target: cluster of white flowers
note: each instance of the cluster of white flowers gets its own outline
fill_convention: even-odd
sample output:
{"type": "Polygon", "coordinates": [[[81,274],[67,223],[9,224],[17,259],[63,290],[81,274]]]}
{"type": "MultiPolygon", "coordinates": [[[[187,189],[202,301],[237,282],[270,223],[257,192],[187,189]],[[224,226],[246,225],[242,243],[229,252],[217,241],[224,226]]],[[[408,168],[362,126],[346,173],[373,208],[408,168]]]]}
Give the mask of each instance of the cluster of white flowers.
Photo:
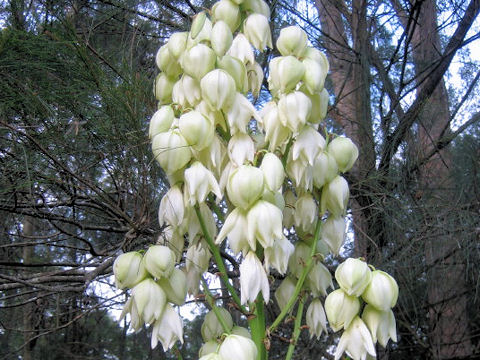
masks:
{"type": "MultiPolygon", "coordinates": [[[[348,183],[341,174],[350,170],[358,157],[358,150],[350,139],[329,134],[319,125],[326,116],[329,96],[323,85],[330,66],[325,55],[308,44],[306,33],[296,25],[282,29],[275,45],[282,56],[270,60],[268,82],[271,99],[258,111],[249,100],[259,97],[264,78],[262,68],[255,60],[255,54],[273,47],[269,23],[270,9],[263,0],[220,0],[207,12],[196,14],[189,32],[174,33],[157,53],[156,63],[161,72],[156,78],[154,89],[159,106],[150,123],[149,134],[155,159],[166,173],[171,186],[160,202],[159,221],[165,230],[162,240],[143,255],[134,252],[121,255],[114,265],[117,287],[133,289],[123,313],[130,313],[134,330],[138,330],[145,324],[153,324],[152,347],[160,340],[165,350],[182,338],[180,321],[168,301],[181,306],[187,292],[196,296],[203,275],[208,269],[212,255],[218,255],[218,247],[227,239],[228,251],[240,260],[240,299],[236,305],[252,310],[260,295],[267,304],[270,300],[270,270],[286,276],[274,294],[281,310],[290,311],[299,291],[313,297],[306,313],[306,321],[312,336],[319,337],[326,328],[327,316],[334,331],[345,329],[336,357],[346,349],[354,359],[363,359],[366,353],[375,354],[373,343],[377,338],[382,345],[395,336],[392,308],[397,297],[385,307],[385,273],[370,274],[368,280],[359,284],[357,270],[348,272],[344,263],[335,274],[341,288],[327,296],[325,311],[321,299],[333,285],[332,276],[322,261],[328,254],[338,255],[345,238],[345,216],[349,194],[348,183]],[[357,315],[360,309],[359,295],[368,303],[361,319],[357,315]],[[286,236],[293,228],[298,238],[294,245],[286,236]],[[182,271],[174,266],[183,259],[186,263],[182,271]],[[364,320],[371,332],[364,335],[364,320]]],[[[201,359],[226,359],[237,353],[235,359],[255,359],[258,350],[247,329],[234,326],[231,316],[225,309],[208,313],[201,330],[205,343],[200,352],[201,359]]]]}
{"type": "Polygon", "coordinates": [[[368,265],[363,260],[350,258],[338,266],[334,276],[341,288],[330,293],[327,297],[325,303],[326,314],[331,328],[335,331],[344,329],[335,354],[335,360],[339,359],[345,350],[353,359],[366,359],[367,355],[376,356],[374,344],[378,341],[385,348],[389,338],[397,342],[395,318],[391,309],[396,305],[398,294],[398,286],[393,277],[383,271],[377,270],[371,271],[368,265]],[[365,301],[366,305],[360,319],[359,314],[361,304],[360,297],[365,301]]]}
{"type": "Polygon", "coordinates": [[[130,252],[122,254],[115,260],[113,268],[116,285],[119,289],[131,288],[131,295],[124,307],[121,318],[125,317],[129,312],[131,319],[131,327],[137,332],[145,325],[152,325],[151,345],[153,349],[160,340],[165,351],[173,346],[178,339],[183,343],[183,329],[182,320],[170,303],[180,306],[184,304],[186,295],[186,276],[183,271],[175,267],[175,254],[167,246],[155,245],[150,247],[144,255],[138,252],[130,252]]]}

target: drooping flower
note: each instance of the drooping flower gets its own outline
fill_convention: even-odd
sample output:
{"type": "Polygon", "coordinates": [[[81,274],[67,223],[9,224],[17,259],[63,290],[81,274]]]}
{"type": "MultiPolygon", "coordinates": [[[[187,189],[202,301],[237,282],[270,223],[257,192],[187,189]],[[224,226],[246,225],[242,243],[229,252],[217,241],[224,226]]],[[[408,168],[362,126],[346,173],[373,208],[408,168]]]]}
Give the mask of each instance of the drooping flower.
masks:
{"type": "Polygon", "coordinates": [[[117,257],[115,261],[113,266],[113,270],[115,278],[115,284],[118,289],[132,288],[134,286],[144,279],[147,275],[144,265],[143,260],[142,262],[143,256],[138,252],[127,252],[117,257]]]}
{"type": "Polygon", "coordinates": [[[213,70],[215,66],[216,56],[215,52],[209,47],[204,44],[200,43],[186,51],[182,59],[182,66],[185,73],[199,81],[209,72],[213,70]]]}
{"type": "Polygon", "coordinates": [[[278,207],[264,200],[258,200],[247,213],[247,230],[249,242],[251,249],[255,251],[255,241],[257,240],[263,248],[271,247],[276,239],[280,239],[283,237],[282,218],[282,212],[278,207]]]}
{"type": "Polygon", "coordinates": [[[398,298],[398,286],[394,278],[387,273],[379,270],[376,270],[371,273],[371,281],[365,290],[362,294],[362,298],[369,304],[379,310],[386,311],[395,306],[398,298]]]}
{"type": "Polygon", "coordinates": [[[203,98],[212,110],[228,110],[231,106],[235,99],[236,91],[235,80],[225,71],[220,69],[216,69],[211,71],[202,78],[200,84],[203,98]]]}
{"type": "Polygon", "coordinates": [[[378,342],[385,348],[387,344],[389,339],[391,339],[397,343],[396,323],[394,315],[391,309],[384,311],[379,310],[375,309],[371,304],[367,304],[364,309],[362,316],[362,319],[365,323],[369,329],[374,343],[378,342]]]}
{"type": "Polygon", "coordinates": [[[279,307],[282,311],[286,306],[288,302],[288,301],[294,293],[296,285],[296,280],[289,276],[287,276],[280,284],[276,291],[274,295],[279,307]]]}
{"type": "Polygon", "coordinates": [[[264,190],[264,183],[263,172],[259,168],[249,165],[241,165],[230,173],[227,184],[227,193],[230,200],[234,205],[244,210],[250,209],[253,204],[260,198],[264,190]]]}
{"type": "Polygon", "coordinates": [[[161,133],[155,136],[152,141],[152,150],[155,160],[157,161],[167,174],[172,174],[181,169],[190,161],[192,154],[189,145],[178,129],[161,133]]]}
{"type": "MultiPolygon", "coordinates": [[[[206,314],[203,322],[201,328],[201,332],[203,340],[206,341],[215,340],[222,335],[225,331],[215,312],[216,311],[211,310],[206,314]]],[[[217,307],[217,312],[221,317],[223,321],[227,326],[230,331],[233,327],[233,320],[231,315],[226,309],[221,307],[217,307]]]]}
{"type": "Polygon", "coordinates": [[[349,189],[347,181],[341,176],[336,176],[332,181],[324,185],[323,188],[321,198],[321,213],[323,213],[327,210],[334,216],[340,216],[344,214],[346,210],[349,198],[349,189]]]}
{"type": "Polygon", "coordinates": [[[328,246],[330,250],[334,255],[338,255],[340,249],[343,244],[346,235],[345,230],[346,226],[344,217],[338,216],[329,216],[323,225],[321,231],[321,240],[325,242],[328,246]]]}
{"type": "Polygon", "coordinates": [[[164,291],[167,297],[167,301],[175,304],[180,306],[184,304],[187,292],[187,281],[185,272],[182,269],[174,268],[172,272],[168,278],[164,277],[161,278],[157,281],[164,291]]]}
{"type": "Polygon", "coordinates": [[[358,313],[360,309],[360,303],[357,297],[348,295],[341,289],[337,289],[328,295],[325,301],[325,310],[330,326],[334,332],[336,332],[343,328],[348,328],[351,322],[358,313]]]}
{"type": "Polygon", "coordinates": [[[135,286],[132,290],[132,301],[131,306],[132,320],[133,318],[133,312],[135,312],[142,321],[147,324],[150,324],[159,319],[163,312],[165,307],[167,298],[163,290],[153,279],[149,278],[144,280],[135,286]]]}
{"type": "Polygon", "coordinates": [[[241,18],[240,9],[236,4],[229,0],[222,0],[214,4],[212,8],[212,13],[213,17],[216,22],[220,20],[226,23],[229,27],[232,33],[237,29],[240,24],[241,18]]]}
{"type": "Polygon", "coordinates": [[[338,344],[335,354],[335,360],[340,359],[344,351],[345,351],[351,356],[353,360],[365,360],[368,353],[375,358],[376,354],[374,344],[370,333],[364,322],[357,316],[343,333],[338,344]]]}
{"type": "Polygon", "coordinates": [[[342,137],[337,137],[328,144],[328,151],[335,159],[337,163],[338,167],[341,172],[346,172],[351,169],[359,155],[357,146],[348,138],[342,137]]]}
{"type": "Polygon", "coordinates": [[[327,333],[327,328],[326,315],[320,299],[317,298],[312,301],[307,309],[306,316],[306,321],[308,328],[309,326],[310,337],[316,336],[318,340],[323,332],[327,333]]]}
{"type": "Polygon", "coordinates": [[[335,272],[335,277],[341,289],[345,291],[350,296],[360,296],[370,283],[372,277],[372,273],[367,264],[367,263],[359,259],[349,258],[338,266],[335,272]]]}
{"type": "Polygon", "coordinates": [[[244,304],[248,301],[253,303],[256,299],[258,294],[261,292],[266,303],[270,302],[269,301],[270,289],[267,275],[260,261],[254,252],[250,251],[245,257],[240,265],[240,277],[241,299],[241,303],[244,304]]]}
{"type": "Polygon", "coordinates": [[[186,200],[191,206],[198,204],[203,203],[210,192],[212,192],[217,196],[217,201],[221,200],[223,196],[217,181],[211,171],[207,169],[204,165],[197,161],[185,170],[185,194],[186,200]]]}
{"type": "Polygon", "coordinates": [[[205,117],[199,111],[190,111],[179,117],[179,128],[181,133],[189,145],[195,150],[199,151],[207,147],[212,143],[215,131],[214,126],[211,120],[205,117]]]}
{"type": "Polygon", "coordinates": [[[175,228],[179,227],[181,226],[185,216],[185,211],[184,200],[182,191],[178,185],[173,185],[162,198],[160,204],[158,216],[160,226],[167,224],[175,228]]]}
{"type": "Polygon", "coordinates": [[[307,48],[307,36],[304,30],[297,26],[290,26],[282,29],[276,43],[277,48],[283,56],[293,55],[297,57],[301,57],[305,52],[307,48]]]}
{"type": "Polygon", "coordinates": [[[148,272],[153,276],[157,278],[161,278],[163,277],[168,278],[171,274],[174,268],[175,262],[175,255],[171,249],[166,246],[158,245],[154,245],[149,248],[145,254],[144,259],[145,267],[148,272]]]}
{"type": "Polygon", "coordinates": [[[282,275],[286,273],[288,266],[288,262],[290,257],[294,251],[294,246],[284,235],[282,238],[274,241],[273,246],[264,249],[265,263],[265,267],[267,270],[271,266],[277,270],[282,275]]]}
{"type": "Polygon", "coordinates": [[[249,249],[248,237],[246,232],[247,224],[246,212],[239,208],[235,208],[227,217],[217,237],[215,242],[218,246],[227,236],[228,238],[228,242],[230,247],[235,254],[237,254],[242,251],[243,253],[247,253],[249,249]]]}
{"type": "Polygon", "coordinates": [[[214,25],[212,29],[210,43],[211,41],[211,45],[217,56],[221,57],[225,55],[232,43],[233,39],[232,31],[226,22],[219,20],[214,25]]]}
{"type": "Polygon", "coordinates": [[[219,349],[219,354],[222,359],[239,360],[252,360],[257,358],[257,348],[254,342],[249,338],[238,335],[231,334],[226,337],[219,349]]]}
{"type": "Polygon", "coordinates": [[[149,127],[149,138],[152,139],[158,134],[169,130],[174,120],[174,114],[173,110],[170,105],[165,105],[155,112],[150,122],[149,127]]]}
{"type": "Polygon", "coordinates": [[[262,51],[268,46],[269,48],[273,48],[270,27],[268,19],[266,16],[258,13],[253,13],[246,18],[244,25],[244,33],[249,41],[257,50],[262,51]]]}
{"type": "Polygon", "coordinates": [[[172,347],[178,339],[183,345],[183,326],[182,321],[180,317],[170,304],[166,304],[165,308],[161,317],[155,323],[153,327],[151,338],[151,345],[152,349],[156,347],[159,340],[161,343],[164,351],[166,351],[172,347]]]}

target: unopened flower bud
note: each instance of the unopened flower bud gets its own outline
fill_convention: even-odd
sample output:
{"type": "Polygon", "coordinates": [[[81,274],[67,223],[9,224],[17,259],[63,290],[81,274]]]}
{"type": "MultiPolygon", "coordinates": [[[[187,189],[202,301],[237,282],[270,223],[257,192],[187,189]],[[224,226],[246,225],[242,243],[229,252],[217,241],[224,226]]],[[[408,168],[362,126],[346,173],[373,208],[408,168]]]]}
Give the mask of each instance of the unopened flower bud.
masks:
{"type": "Polygon", "coordinates": [[[155,136],[152,141],[152,150],[155,160],[157,161],[167,174],[172,174],[181,169],[191,160],[191,151],[187,142],[184,137],[180,134],[179,130],[172,130],[167,132],[161,133],[155,136]]]}
{"type": "Polygon", "coordinates": [[[211,45],[217,56],[220,57],[224,56],[232,44],[233,38],[232,32],[228,24],[221,20],[220,20],[215,23],[212,29],[211,36],[211,45]]]}
{"type": "Polygon", "coordinates": [[[321,211],[323,214],[327,210],[334,216],[339,216],[345,213],[347,206],[349,198],[349,190],[347,181],[341,176],[336,176],[332,181],[324,185],[323,187],[321,199],[321,211]]]}
{"type": "Polygon", "coordinates": [[[337,137],[328,144],[328,151],[335,159],[337,163],[338,167],[341,172],[346,172],[351,169],[353,165],[358,157],[358,149],[354,143],[348,138],[342,137],[337,137]]]}
{"type": "Polygon", "coordinates": [[[215,21],[219,21],[220,20],[225,22],[229,27],[232,33],[237,29],[240,24],[241,18],[240,9],[236,4],[229,0],[221,0],[215,4],[212,8],[212,14],[215,21]]]}
{"type": "Polygon", "coordinates": [[[366,262],[359,259],[349,258],[338,266],[335,272],[335,277],[341,289],[346,292],[350,296],[360,296],[368,286],[372,278],[372,274],[366,262]]]}
{"type": "Polygon", "coordinates": [[[115,278],[115,284],[118,289],[132,288],[146,277],[147,273],[145,269],[143,261],[142,262],[143,257],[140,253],[136,252],[127,252],[117,257],[115,261],[113,266],[113,270],[115,278]]]}
{"type": "Polygon", "coordinates": [[[357,315],[360,309],[360,303],[357,297],[353,296],[348,296],[343,290],[339,289],[330,293],[325,300],[325,310],[330,326],[334,332],[336,332],[343,328],[348,328],[351,322],[357,315]]]}
{"type": "Polygon", "coordinates": [[[307,46],[307,36],[304,30],[297,26],[292,26],[281,29],[279,37],[276,43],[277,48],[283,56],[292,55],[299,57],[303,55],[306,50],[307,46]]]}
{"type": "Polygon", "coordinates": [[[370,331],[374,343],[378,342],[385,348],[387,344],[389,339],[391,339],[397,343],[396,323],[394,315],[391,309],[383,311],[378,310],[368,303],[363,310],[362,319],[365,323],[370,331]]]}
{"type": "Polygon", "coordinates": [[[175,83],[175,79],[170,78],[164,73],[159,73],[156,78],[154,84],[154,93],[156,98],[160,104],[165,104],[171,102],[171,98],[173,87],[175,83]]]}
{"type": "Polygon", "coordinates": [[[308,328],[309,326],[310,337],[316,336],[318,341],[323,331],[327,334],[327,328],[326,315],[320,299],[316,298],[310,304],[307,310],[306,315],[306,321],[308,328]]]}
{"type": "Polygon", "coordinates": [[[252,360],[257,358],[257,348],[254,342],[249,338],[237,335],[231,334],[226,337],[219,349],[219,354],[222,359],[243,360],[252,360]]]}
{"type": "Polygon", "coordinates": [[[179,121],[179,130],[189,145],[194,149],[199,151],[209,146],[213,139],[215,128],[214,130],[214,125],[211,120],[205,117],[199,111],[190,111],[180,116],[179,121]]]}
{"type": "MultiPolygon", "coordinates": [[[[205,316],[204,321],[201,327],[201,332],[203,340],[206,341],[214,340],[221,336],[225,331],[222,326],[216,314],[213,310],[208,312],[205,316]]],[[[225,308],[217,307],[217,312],[221,317],[223,321],[227,326],[230,331],[233,327],[233,320],[230,314],[225,308]]]]}
{"type": "Polygon", "coordinates": [[[175,262],[175,254],[168,247],[160,245],[154,245],[149,248],[145,254],[144,259],[146,269],[150,274],[158,279],[164,277],[168,278],[171,274],[174,268],[175,262]]]}
{"type": "Polygon", "coordinates": [[[215,69],[204,76],[200,83],[203,98],[213,110],[225,110],[229,109],[234,101],[236,93],[236,88],[234,79],[225,71],[220,69],[215,69]]]}
{"type": "Polygon", "coordinates": [[[182,62],[182,66],[185,73],[199,81],[209,72],[215,68],[216,54],[211,48],[201,43],[194,46],[185,52],[182,62]]]}
{"type": "Polygon", "coordinates": [[[212,24],[210,20],[206,15],[207,14],[203,11],[196,14],[192,22],[191,28],[187,45],[187,48],[191,47],[193,43],[194,45],[198,44],[203,41],[207,41],[210,40],[211,32],[212,28],[212,24]]]}
{"type": "Polygon", "coordinates": [[[172,108],[168,105],[162,107],[155,112],[150,122],[149,127],[149,138],[152,139],[158,134],[169,130],[174,120],[174,113],[172,108]]]}
{"type": "Polygon", "coordinates": [[[394,278],[387,273],[379,270],[376,270],[371,273],[371,281],[365,290],[362,294],[362,298],[369,304],[379,310],[386,311],[395,306],[398,298],[398,286],[394,278]]]}
{"type": "Polygon", "coordinates": [[[250,251],[245,257],[240,265],[240,277],[241,299],[241,303],[244,304],[248,301],[253,303],[256,299],[258,294],[261,292],[266,303],[270,302],[269,301],[270,289],[267,275],[260,261],[254,252],[250,251]]]}
{"type": "Polygon", "coordinates": [[[246,18],[244,25],[244,33],[249,41],[257,50],[262,51],[268,46],[269,48],[273,48],[270,28],[269,21],[267,17],[261,14],[257,13],[253,13],[246,18]]]}

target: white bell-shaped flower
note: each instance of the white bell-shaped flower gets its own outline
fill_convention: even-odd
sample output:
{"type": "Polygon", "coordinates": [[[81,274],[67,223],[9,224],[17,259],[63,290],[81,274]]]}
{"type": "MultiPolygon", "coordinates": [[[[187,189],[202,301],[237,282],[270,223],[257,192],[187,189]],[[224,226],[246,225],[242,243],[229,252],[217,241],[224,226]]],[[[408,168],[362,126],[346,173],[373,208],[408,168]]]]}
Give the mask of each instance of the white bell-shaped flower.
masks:
{"type": "Polygon", "coordinates": [[[215,22],[222,21],[226,23],[229,27],[232,33],[237,29],[240,24],[241,18],[241,14],[238,5],[233,2],[229,0],[221,0],[216,2],[212,8],[212,14],[215,22]]]}
{"type": "Polygon", "coordinates": [[[180,317],[170,304],[166,304],[165,308],[161,317],[155,323],[153,327],[151,338],[151,345],[152,349],[156,347],[159,340],[161,343],[164,351],[169,350],[175,343],[178,339],[183,345],[183,325],[182,321],[180,317]]]}
{"type": "Polygon", "coordinates": [[[171,54],[167,45],[165,43],[158,51],[156,55],[156,64],[158,68],[168,76],[173,79],[177,78],[182,72],[182,69],[178,62],[176,57],[171,54]]]}
{"type": "Polygon", "coordinates": [[[328,73],[329,69],[329,63],[327,58],[326,55],[316,48],[312,47],[308,47],[303,55],[305,59],[315,60],[314,61],[321,65],[324,70],[325,73],[328,73]]]}
{"type": "Polygon", "coordinates": [[[157,283],[161,286],[165,293],[167,297],[167,301],[175,304],[180,306],[184,304],[187,293],[187,280],[185,272],[182,269],[174,268],[172,272],[168,278],[163,277],[157,280],[157,283]]]}
{"type": "Polygon", "coordinates": [[[345,213],[347,206],[349,198],[349,189],[347,181],[341,176],[336,176],[332,181],[324,185],[323,187],[321,199],[321,213],[323,213],[327,210],[334,216],[339,216],[345,213]]]}
{"type": "Polygon", "coordinates": [[[346,233],[346,226],[345,219],[341,216],[329,216],[323,225],[321,231],[321,240],[325,242],[328,246],[330,250],[334,255],[338,255],[341,247],[345,239],[346,233]]]}
{"type": "Polygon", "coordinates": [[[167,226],[157,240],[157,244],[167,246],[174,252],[175,256],[175,261],[178,262],[180,261],[183,253],[184,247],[185,242],[183,234],[183,229],[178,228],[174,228],[171,226],[167,226]]]}
{"type": "Polygon", "coordinates": [[[294,251],[294,245],[284,236],[280,239],[276,239],[273,244],[273,246],[265,248],[264,252],[264,256],[265,268],[268,270],[270,266],[276,269],[282,275],[286,273],[288,268],[288,262],[290,257],[294,251]]]}
{"type": "Polygon", "coordinates": [[[239,208],[235,208],[227,217],[215,241],[218,246],[227,236],[229,245],[233,252],[237,255],[241,252],[247,253],[249,249],[248,237],[245,230],[247,227],[247,221],[246,212],[239,208]]]}
{"type": "Polygon", "coordinates": [[[204,165],[197,161],[196,160],[189,168],[185,170],[185,196],[186,200],[190,206],[193,206],[204,202],[210,192],[212,192],[217,196],[217,201],[221,200],[223,196],[217,181],[211,171],[207,169],[204,165]]]}
{"type": "Polygon", "coordinates": [[[244,26],[244,33],[249,41],[257,50],[262,51],[268,46],[269,48],[273,48],[272,41],[270,26],[268,18],[264,15],[258,13],[254,13],[249,15],[245,21],[244,26]]]}
{"type": "Polygon", "coordinates": [[[171,249],[166,246],[159,245],[155,245],[150,247],[146,252],[144,258],[145,268],[150,274],[158,279],[163,277],[168,278],[171,274],[174,268],[175,262],[175,255],[171,249]]]}
{"type": "Polygon", "coordinates": [[[157,135],[161,133],[169,130],[174,120],[174,113],[172,107],[168,105],[163,106],[161,108],[155,112],[150,122],[149,127],[149,138],[152,139],[157,135]]]}
{"type": "Polygon", "coordinates": [[[143,280],[132,289],[132,319],[134,310],[139,318],[143,320],[143,323],[150,324],[159,319],[163,313],[166,303],[166,296],[163,290],[152,278],[143,280]]]}
{"type": "Polygon", "coordinates": [[[268,4],[264,1],[262,0],[231,0],[237,4],[241,4],[242,9],[253,13],[258,13],[270,18],[270,8],[268,4]]]}
{"type": "Polygon", "coordinates": [[[346,292],[350,296],[360,296],[370,283],[372,277],[372,273],[367,263],[359,259],[349,258],[338,266],[335,272],[335,277],[341,289],[346,292]]]}
{"type": "Polygon", "coordinates": [[[202,240],[196,244],[191,245],[187,250],[186,257],[185,255],[186,260],[187,280],[188,283],[188,277],[190,272],[194,271],[200,274],[208,270],[209,260],[210,262],[211,254],[209,250],[208,251],[208,247],[202,240]]]}
{"type": "Polygon", "coordinates": [[[292,295],[294,294],[296,285],[296,280],[289,276],[287,276],[280,284],[275,292],[274,296],[278,304],[280,309],[283,311],[292,295]]]}
{"type": "Polygon", "coordinates": [[[283,237],[282,218],[282,212],[278,207],[264,200],[258,200],[247,213],[247,221],[248,225],[247,228],[249,243],[252,250],[256,250],[255,243],[255,239],[259,242],[263,248],[271,247],[276,239],[279,240],[283,237]]]}
{"type": "Polygon", "coordinates": [[[159,102],[161,104],[166,104],[171,103],[172,99],[172,93],[173,87],[176,81],[176,79],[168,77],[165,73],[162,72],[157,75],[155,79],[154,86],[154,93],[155,97],[159,102]]]}
{"type": "Polygon", "coordinates": [[[321,263],[317,261],[313,266],[307,276],[305,284],[311,291],[314,296],[327,296],[327,288],[334,288],[331,274],[327,267],[321,263]]]}
{"type": "Polygon", "coordinates": [[[341,172],[346,172],[351,169],[357,158],[359,154],[357,146],[348,138],[342,137],[337,137],[328,144],[328,151],[335,159],[337,163],[338,167],[341,172]]]}
{"type": "Polygon", "coordinates": [[[233,38],[232,32],[230,28],[226,22],[220,20],[215,23],[212,29],[211,36],[211,45],[217,56],[220,57],[224,56],[232,44],[233,38]]]}
{"type": "Polygon", "coordinates": [[[247,68],[243,62],[236,58],[228,55],[226,55],[217,60],[217,67],[225,71],[234,79],[236,86],[236,90],[242,94],[246,94],[248,90],[247,68]]]}
{"type": "Polygon", "coordinates": [[[291,26],[282,29],[276,43],[276,45],[280,53],[284,56],[293,55],[297,57],[301,57],[305,52],[307,48],[307,35],[304,30],[297,26],[291,26]]]}
{"type": "Polygon", "coordinates": [[[379,270],[376,270],[371,273],[371,281],[365,290],[362,294],[362,298],[369,304],[380,310],[385,311],[395,306],[398,298],[398,293],[399,291],[398,286],[394,278],[387,273],[379,270]]]}
{"type": "Polygon", "coordinates": [[[327,73],[325,68],[320,65],[317,61],[311,59],[305,58],[302,62],[305,68],[304,76],[302,80],[310,94],[320,93],[323,89],[327,73]]]}
{"type": "Polygon", "coordinates": [[[146,277],[147,273],[145,269],[143,261],[143,256],[138,252],[127,252],[117,257],[115,261],[113,266],[113,270],[115,278],[115,284],[118,289],[132,288],[146,277]]]}
{"type": "Polygon", "coordinates": [[[214,130],[214,125],[211,120],[203,116],[200,112],[194,110],[183,114],[179,119],[179,130],[190,146],[195,150],[199,151],[209,146],[213,139],[215,128],[214,130]]]}
{"type": "Polygon", "coordinates": [[[181,108],[186,109],[194,107],[201,101],[201,92],[200,85],[199,81],[185,74],[175,83],[172,92],[172,99],[173,103],[179,104],[181,108]]]}
{"type": "Polygon", "coordinates": [[[272,70],[271,76],[274,84],[279,84],[279,89],[282,93],[286,93],[290,91],[295,89],[304,76],[305,71],[305,67],[302,62],[293,56],[285,56],[280,58],[279,62],[274,62],[270,67],[271,72],[272,70]],[[278,76],[278,80],[273,79],[278,76]]]}
{"type": "Polygon", "coordinates": [[[237,133],[233,136],[232,136],[228,144],[228,155],[232,163],[236,166],[240,166],[248,162],[252,162],[254,157],[255,150],[254,143],[251,137],[244,133],[237,133]]]}
{"type": "Polygon", "coordinates": [[[277,104],[272,101],[266,104],[262,110],[262,120],[266,135],[265,134],[265,139],[269,144],[268,148],[271,152],[275,151],[278,147],[282,147],[284,145],[291,134],[290,129],[282,124],[279,119],[279,113],[277,104]]]}
{"type": "Polygon", "coordinates": [[[340,359],[345,350],[353,360],[367,360],[367,354],[376,357],[375,347],[370,333],[364,322],[357,316],[352,322],[348,328],[346,328],[341,337],[335,353],[335,360],[340,359]]]}
{"type": "Polygon", "coordinates": [[[225,71],[220,69],[215,69],[204,76],[200,83],[203,98],[210,107],[214,110],[228,110],[234,102],[236,94],[236,87],[234,79],[225,71]]]}
{"type": "Polygon", "coordinates": [[[313,166],[316,159],[319,153],[324,149],[326,142],[322,135],[316,130],[312,127],[307,125],[303,127],[298,135],[295,140],[292,147],[292,158],[294,161],[300,158],[303,163],[313,166]]]}
{"type": "Polygon", "coordinates": [[[280,159],[273,153],[269,152],[264,155],[260,168],[263,172],[264,175],[265,185],[270,191],[276,191],[280,190],[283,183],[285,177],[285,173],[283,165],[280,159]]]}
{"type": "Polygon", "coordinates": [[[215,66],[216,56],[215,52],[209,47],[204,44],[199,43],[186,51],[182,59],[182,67],[185,73],[199,81],[209,72],[213,70],[215,66]]]}
{"type": "Polygon", "coordinates": [[[177,59],[181,57],[185,50],[187,45],[188,36],[188,32],[174,32],[170,37],[167,44],[169,50],[172,55],[177,59]]]}
{"type": "Polygon", "coordinates": [[[297,199],[295,206],[295,212],[294,216],[295,226],[305,232],[310,232],[314,231],[314,230],[318,216],[318,210],[317,206],[313,197],[310,193],[305,193],[297,199]]]}
{"type": "Polygon", "coordinates": [[[233,320],[231,315],[226,309],[221,307],[217,307],[217,312],[212,310],[208,312],[205,316],[204,320],[201,327],[201,332],[203,340],[206,341],[215,340],[222,335],[225,331],[220,321],[217,316],[219,315],[227,326],[230,331],[233,327],[233,320]]]}
{"type": "Polygon", "coordinates": [[[331,182],[338,174],[338,167],[334,157],[327,152],[321,151],[317,156],[314,161],[313,168],[313,182],[315,186],[319,189],[323,187],[327,183],[331,182]]]}
{"type": "Polygon", "coordinates": [[[227,113],[227,119],[229,126],[231,134],[235,134],[239,132],[246,133],[246,129],[248,124],[253,117],[258,121],[262,121],[253,105],[245,96],[238,92],[237,92],[235,96],[234,101],[227,113]]]}
{"type": "Polygon", "coordinates": [[[239,360],[252,360],[257,358],[257,348],[254,342],[249,338],[237,335],[231,334],[226,337],[223,342],[219,349],[219,354],[222,359],[239,360]]]}
{"type": "Polygon", "coordinates": [[[309,326],[310,337],[316,336],[318,340],[323,332],[327,333],[327,326],[326,315],[320,299],[317,298],[312,301],[307,309],[306,316],[306,321],[308,328],[309,326]]]}
{"type": "Polygon", "coordinates": [[[188,144],[184,137],[181,135],[180,131],[176,129],[177,130],[171,130],[167,132],[161,133],[155,136],[152,141],[152,151],[156,160],[167,174],[172,174],[181,169],[190,161],[192,155],[188,144]]]}
{"type": "Polygon", "coordinates": [[[244,210],[249,209],[262,195],[264,188],[264,182],[263,173],[259,168],[249,165],[241,165],[230,173],[226,188],[227,190],[228,197],[234,205],[244,210]]]}
{"type": "Polygon", "coordinates": [[[158,217],[160,226],[162,226],[166,224],[171,226],[174,228],[180,227],[184,219],[185,215],[184,200],[182,191],[178,185],[174,185],[176,186],[172,186],[162,198],[160,202],[158,217]]]}
{"type": "Polygon", "coordinates": [[[254,252],[250,251],[245,257],[240,265],[240,280],[241,302],[244,305],[247,301],[254,302],[258,295],[261,291],[266,304],[269,302],[270,289],[267,275],[260,261],[257,257],[254,252]]]}
{"type": "Polygon", "coordinates": [[[343,328],[348,328],[352,320],[357,316],[360,309],[360,303],[357,297],[353,296],[349,296],[341,289],[330,292],[325,301],[325,309],[329,324],[333,331],[336,332],[343,328]]]}
{"type": "Polygon", "coordinates": [[[240,60],[245,64],[249,63],[253,64],[255,62],[255,58],[253,50],[251,45],[247,38],[242,33],[238,33],[234,39],[230,48],[227,52],[227,54],[240,60]]]}
{"type": "Polygon", "coordinates": [[[387,344],[389,339],[391,339],[397,343],[396,323],[394,315],[391,309],[383,311],[378,310],[371,305],[367,303],[362,314],[362,319],[365,323],[369,329],[374,343],[378,342],[385,348],[387,344]]]}
{"type": "Polygon", "coordinates": [[[310,115],[312,105],[310,99],[303,93],[299,91],[295,91],[281,97],[278,103],[278,109],[279,119],[281,123],[295,133],[300,131],[305,124],[310,115]]]}

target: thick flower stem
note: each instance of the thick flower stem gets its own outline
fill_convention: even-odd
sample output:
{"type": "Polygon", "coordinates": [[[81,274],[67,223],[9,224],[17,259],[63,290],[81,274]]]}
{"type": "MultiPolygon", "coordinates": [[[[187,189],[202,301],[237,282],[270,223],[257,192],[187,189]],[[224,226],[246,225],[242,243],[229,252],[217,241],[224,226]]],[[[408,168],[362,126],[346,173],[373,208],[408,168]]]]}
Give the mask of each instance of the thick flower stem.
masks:
{"type": "Polygon", "coordinates": [[[320,236],[320,232],[322,224],[322,220],[318,218],[315,231],[314,239],[311,246],[311,255],[307,261],[301,275],[298,280],[294,291],[286,305],[269,328],[268,329],[268,334],[273,332],[279,325],[283,320],[289,312],[296,302],[301,291],[306,277],[312,268],[315,260],[314,257],[316,250],[317,243],[320,236]]]}
{"type": "Polygon", "coordinates": [[[224,317],[223,317],[219,311],[218,307],[216,305],[212,295],[209,290],[208,285],[204,279],[203,278],[201,279],[205,294],[207,298],[207,300],[216,316],[222,326],[223,329],[226,334],[230,334],[231,330],[225,321],[224,317]]]}
{"type": "Polygon", "coordinates": [[[255,303],[255,307],[254,316],[250,316],[249,323],[252,335],[252,339],[255,343],[258,351],[257,356],[257,360],[267,360],[267,353],[264,342],[265,331],[266,327],[265,322],[264,305],[264,301],[263,297],[261,293],[259,293],[255,303]]]}
{"type": "Polygon", "coordinates": [[[301,323],[303,316],[303,312],[305,301],[305,299],[303,295],[300,299],[294,324],[294,329],[292,335],[291,341],[287,351],[287,354],[285,360],[291,360],[293,355],[294,350],[297,342],[300,335],[301,329],[301,323]]]}
{"type": "Polygon", "coordinates": [[[200,211],[198,206],[195,206],[195,211],[201,227],[204,236],[209,248],[213,255],[218,268],[220,272],[220,276],[224,284],[227,288],[233,299],[236,304],[243,313],[247,312],[244,306],[241,305],[241,301],[233,286],[230,284],[226,268],[218,248],[214,243],[212,238],[209,233],[202,215],[200,211]]]}

